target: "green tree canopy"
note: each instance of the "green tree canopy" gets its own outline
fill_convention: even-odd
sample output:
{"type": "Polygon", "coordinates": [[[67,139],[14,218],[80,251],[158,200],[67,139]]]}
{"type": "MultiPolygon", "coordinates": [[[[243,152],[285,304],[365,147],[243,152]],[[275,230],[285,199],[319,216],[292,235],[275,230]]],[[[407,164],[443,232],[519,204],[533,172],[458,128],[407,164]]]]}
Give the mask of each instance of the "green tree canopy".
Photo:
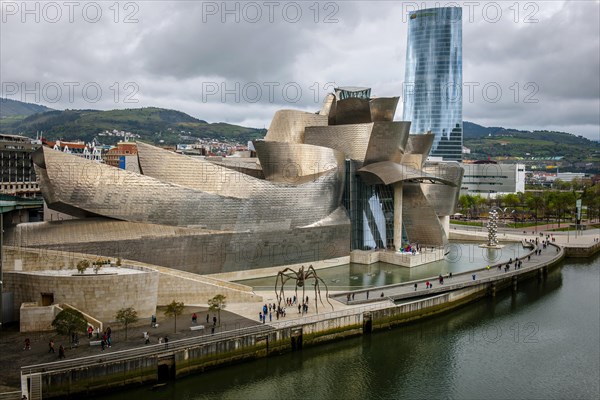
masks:
{"type": "Polygon", "coordinates": [[[175,327],[174,329],[176,333],[177,331],[176,326],[177,316],[181,315],[183,313],[184,307],[184,303],[173,300],[171,303],[166,306],[166,309],[164,313],[167,316],[171,316],[175,318],[175,327]]]}
{"type": "Polygon", "coordinates": [[[220,311],[225,309],[226,307],[226,296],[225,296],[221,294],[217,294],[212,298],[208,300],[209,310],[210,311],[217,311],[218,315],[218,320],[220,326],[220,311]]]}
{"type": "Polygon", "coordinates": [[[89,269],[90,263],[87,259],[86,259],[79,261],[76,266],[79,273],[83,274],[88,267],[89,269]]]}
{"type": "Polygon", "coordinates": [[[52,327],[60,334],[69,336],[73,333],[79,332],[80,333],[84,333],[87,328],[87,322],[85,318],[82,313],[74,309],[66,308],[57,314],[55,318],[52,323],[52,327]]]}
{"type": "Polygon", "coordinates": [[[128,330],[128,326],[130,323],[134,323],[138,321],[138,317],[137,312],[134,308],[130,307],[126,308],[123,308],[117,311],[115,318],[117,321],[125,325],[125,339],[127,339],[128,330]]]}

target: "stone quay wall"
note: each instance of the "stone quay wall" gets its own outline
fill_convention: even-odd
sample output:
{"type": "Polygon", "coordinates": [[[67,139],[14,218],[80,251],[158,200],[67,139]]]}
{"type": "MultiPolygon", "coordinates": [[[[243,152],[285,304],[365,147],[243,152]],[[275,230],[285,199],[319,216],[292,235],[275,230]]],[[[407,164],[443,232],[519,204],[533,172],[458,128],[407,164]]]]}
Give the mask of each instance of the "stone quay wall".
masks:
{"type": "Polygon", "coordinates": [[[600,241],[590,246],[584,246],[568,245],[570,244],[565,245],[566,256],[574,258],[584,258],[589,257],[595,254],[600,251],[600,241]]]}
{"type": "MultiPolygon", "coordinates": [[[[213,336],[194,338],[198,342],[192,342],[188,339],[170,342],[168,348],[164,344],[135,349],[128,355],[127,351],[121,352],[123,356],[112,360],[103,360],[101,356],[78,360],[72,360],[22,368],[22,375],[41,374],[42,391],[44,398],[89,394],[106,391],[118,387],[162,381],[229,364],[299,350],[303,347],[363,334],[439,313],[458,306],[486,294],[487,285],[480,285],[426,299],[400,305],[389,302],[329,314],[317,315],[300,320],[281,321],[270,326],[259,326],[256,332],[246,333],[242,330],[229,332],[213,336]]],[[[119,353],[112,353],[110,357],[118,357],[119,353]]]]}

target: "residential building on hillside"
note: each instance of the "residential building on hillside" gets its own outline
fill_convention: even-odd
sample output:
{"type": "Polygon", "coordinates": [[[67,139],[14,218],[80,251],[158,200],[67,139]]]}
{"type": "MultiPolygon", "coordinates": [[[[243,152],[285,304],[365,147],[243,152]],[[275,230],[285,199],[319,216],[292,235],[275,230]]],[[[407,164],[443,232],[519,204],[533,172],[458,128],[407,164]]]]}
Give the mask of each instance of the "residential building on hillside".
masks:
{"type": "Polygon", "coordinates": [[[42,143],[46,146],[53,148],[55,150],[61,151],[68,154],[72,154],[88,160],[99,162],[103,162],[101,148],[94,143],[85,143],[81,141],[73,142],[69,142],[61,140],[53,141],[49,141],[45,139],[42,139],[42,143]]]}
{"type": "Polygon", "coordinates": [[[22,197],[34,197],[40,194],[40,191],[33,164],[32,157],[32,153],[41,145],[40,141],[23,136],[0,134],[0,194],[4,194],[22,197]]]}
{"type": "Polygon", "coordinates": [[[103,156],[104,162],[108,165],[119,168],[125,169],[125,166],[122,165],[122,161],[124,156],[131,156],[137,154],[137,147],[136,143],[132,142],[119,142],[116,147],[114,147],[107,151],[103,156]]]}

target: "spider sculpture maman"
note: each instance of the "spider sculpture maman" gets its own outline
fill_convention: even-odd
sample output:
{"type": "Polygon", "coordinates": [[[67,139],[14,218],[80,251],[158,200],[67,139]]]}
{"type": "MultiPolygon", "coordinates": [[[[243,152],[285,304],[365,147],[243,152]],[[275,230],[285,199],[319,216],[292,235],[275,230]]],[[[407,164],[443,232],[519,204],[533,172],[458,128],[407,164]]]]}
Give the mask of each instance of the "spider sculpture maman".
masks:
{"type": "Polygon", "coordinates": [[[333,306],[328,299],[328,289],[326,284],[322,278],[318,277],[316,271],[312,265],[305,269],[302,265],[299,270],[295,271],[290,268],[286,268],[279,272],[278,272],[275,285],[275,290],[279,305],[286,299],[284,289],[285,284],[291,279],[296,281],[295,289],[296,299],[300,299],[298,296],[298,288],[302,287],[302,302],[305,298],[305,284],[310,279],[314,279],[315,301],[315,309],[318,314],[318,304],[317,299],[323,305],[320,292],[319,283],[325,285],[327,301],[333,310],[333,306]]]}

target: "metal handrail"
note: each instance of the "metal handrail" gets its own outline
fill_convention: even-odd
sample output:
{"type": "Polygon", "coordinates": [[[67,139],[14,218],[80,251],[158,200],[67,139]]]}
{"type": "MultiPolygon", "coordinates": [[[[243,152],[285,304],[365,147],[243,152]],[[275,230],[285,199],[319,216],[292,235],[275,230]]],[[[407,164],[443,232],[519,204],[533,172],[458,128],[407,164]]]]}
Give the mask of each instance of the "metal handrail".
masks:
{"type": "MultiPolygon", "coordinates": [[[[365,293],[368,291],[375,291],[398,288],[404,286],[408,287],[416,283],[420,283],[435,279],[438,277],[428,277],[409,281],[374,287],[370,288],[338,292],[329,296],[331,298],[337,298],[345,296],[348,294],[359,294],[365,293]]],[[[487,266],[482,268],[480,268],[453,274],[453,277],[458,277],[487,270],[487,266]]],[[[535,250],[535,245],[526,241],[521,241],[524,248],[534,248],[529,252],[520,257],[521,259],[533,254],[535,250]]],[[[490,269],[498,267],[500,265],[505,265],[506,261],[490,264],[490,269]]],[[[377,298],[373,298],[373,302],[379,299],[377,298]]]]}
{"type": "Polygon", "coordinates": [[[272,327],[265,325],[254,325],[254,326],[219,332],[214,334],[174,340],[167,343],[149,345],[139,348],[122,350],[114,352],[53,362],[26,366],[21,367],[21,373],[31,374],[29,373],[56,371],[67,369],[77,366],[88,365],[95,363],[115,362],[137,357],[142,356],[155,356],[191,347],[192,346],[205,344],[233,337],[241,337],[249,335],[273,330],[272,327]]]}

